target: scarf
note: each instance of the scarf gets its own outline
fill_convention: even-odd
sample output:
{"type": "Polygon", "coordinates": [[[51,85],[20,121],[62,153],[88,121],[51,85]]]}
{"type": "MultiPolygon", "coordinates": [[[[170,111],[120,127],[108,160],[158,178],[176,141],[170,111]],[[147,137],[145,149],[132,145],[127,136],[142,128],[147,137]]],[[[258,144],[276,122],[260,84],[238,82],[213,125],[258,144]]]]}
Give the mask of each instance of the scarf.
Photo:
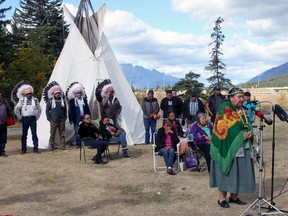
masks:
{"type": "MultiPolygon", "coordinates": [[[[56,108],[56,101],[54,97],[53,96],[52,103],[52,108],[56,108]]],[[[62,97],[60,97],[61,102],[61,106],[64,107],[65,106],[64,101],[62,97]]],[[[57,100],[59,100],[58,98],[57,100]]]]}
{"type": "Polygon", "coordinates": [[[214,125],[212,138],[210,146],[210,153],[211,157],[216,163],[216,164],[223,174],[228,175],[233,161],[239,148],[244,146],[244,149],[249,149],[249,142],[244,140],[243,132],[248,131],[253,132],[253,128],[247,117],[247,111],[242,110],[241,114],[237,112],[237,111],[233,104],[228,101],[224,101],[217,111],[214,125]]]}

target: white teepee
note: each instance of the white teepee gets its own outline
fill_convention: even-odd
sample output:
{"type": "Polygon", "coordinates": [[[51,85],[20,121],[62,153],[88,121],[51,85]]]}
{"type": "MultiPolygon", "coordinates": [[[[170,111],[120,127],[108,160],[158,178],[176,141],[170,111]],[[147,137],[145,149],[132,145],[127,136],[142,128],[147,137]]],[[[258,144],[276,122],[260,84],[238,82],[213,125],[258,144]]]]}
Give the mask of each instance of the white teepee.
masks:
{"type": "MultiPolygon", "coordinates": [[[[95,104],[95,90],[98,83],[105,79],[110,79],[115,90],[115,93],[120,102],[122,109],[118,123],[126,132],[127,143],[130,145],[143,143],[145,132],[143,122],[143,114],[140,106],[116,59],[103,31],[103,26],[106,9],[105,3],[96,13],[89,17],[83,17],[82,11],[84,7],[91,6],[90,1],[82,0],[79,7],[78,12],[75,19],[68,10],[64,6],[64,11],[66,12],[69,19],[71,19],[70,31],[62,51],[55,66],[49,81],[57,81],[64,91],[73,82],[77,81],[83,85],[88,98],[90,110],[96,109],[95,104]]],[[[41,105],[43,113],[37,123],[37,132],[39,140],[39,148],[48,148],[50,132],[50,125],[45,116],[46,104],[42,98],[41,105]]],[[[66,143],[72,143],[74,140],[74,128],[66,120],[66,143]]],[[[28,136],[30,140],[28,145],[32,145],[31,136],[28,136]]]]}

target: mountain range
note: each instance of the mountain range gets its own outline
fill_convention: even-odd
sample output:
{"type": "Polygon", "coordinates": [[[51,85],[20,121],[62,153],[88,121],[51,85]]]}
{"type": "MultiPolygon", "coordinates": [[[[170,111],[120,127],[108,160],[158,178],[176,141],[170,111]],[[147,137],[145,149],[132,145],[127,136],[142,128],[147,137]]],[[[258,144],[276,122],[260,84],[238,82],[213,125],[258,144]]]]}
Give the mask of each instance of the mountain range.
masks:
{"type": "Polygon", "coordinates": [[[271,69],[265,71],[254,77],[246,82],[246,84],[248,83],[260,81],[267,80],[276,77],[286,74],[288,74],[288,62],[285,63],[279,66],[271,68],[271,69]]]}
{"type": "Polygon", "coordinates": [[[143,67],[138,65],[134,66],[131,64],[127,63],[125,64],[120,64],[120,66],[128,82],[135,88],[147,88],[147,89],[151,88],[155,88],[158,86],[165,87],[169,86],[174,85],[181,79],[170,75],[166,75],[164,72],[160,72],[154,69],[153,70],[147,69],[143,67]]]}
{"type": "MultiPolygon", "coordinates": [[[[165,86],[172,86],[180,80],[180,78],[169,75],[167,75],[163,72],[158,71],[154,69],[153,70],[147,69],[143,67],[138,65],[134,66],[133,65],[129,63],[124,63],[126,64],[120,64],[120,66],[128,82],[135,88],[141,88],[139,89],[148,88],[155,88],[158,86],[162,87],[165,86]]],[[[286,74],[288,74],[288,62],[287,62],[283,64],[265,71],[247,81],[245,84],[261,81],[267,80],[286,74]]]]}

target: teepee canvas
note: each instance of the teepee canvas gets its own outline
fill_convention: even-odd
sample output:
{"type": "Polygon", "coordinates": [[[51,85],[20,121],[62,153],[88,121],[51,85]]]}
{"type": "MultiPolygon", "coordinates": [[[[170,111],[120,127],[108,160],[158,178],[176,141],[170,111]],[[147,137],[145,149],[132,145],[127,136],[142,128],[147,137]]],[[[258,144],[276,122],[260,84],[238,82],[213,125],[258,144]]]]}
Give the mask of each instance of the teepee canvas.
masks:
{"type": "MultiPolygon", "coordinates": [[[[144,142],[144,136],[145,132],[143,122],[143,114],[140,106],[116,59],[103,31],[104,16],[106,11],[105,3],[96,13],[87,18],[87,11],[82,10],[92,6],[89,0],[82,0],[79,7],[78,12],[75,19],[71,14],[64,6],[64,10],[67,14],[68,18],[71,19],[70,31],[62,51],[55,66],[49,81],[57,81],[64,91],[73,82],[77,81],[83,85],[89,102],[90,111],[96,110],[95,95],[95,90],[98,83],[105,79],[110,79],[115,91],[115,93],[120,102],[122,109],[118,122],[120,126],[126,133],[127,143],[131,145],[134,144],[139,144],[144,142]],[[84,11],[86,13],[86,17],[83,16],[84,11]]],[[[39,140],[39,148],[48,148],[50,125],[45,116],[46,104],[42,98],[41,105],[43,112],[37,124],[37,132],[39,140]]],[[[66,143],[75,143],[74,138],[74,129],[67,119],[66,124],[66,143]]],[[[32,144],[32,142],[27,143],[32,144]]]]}

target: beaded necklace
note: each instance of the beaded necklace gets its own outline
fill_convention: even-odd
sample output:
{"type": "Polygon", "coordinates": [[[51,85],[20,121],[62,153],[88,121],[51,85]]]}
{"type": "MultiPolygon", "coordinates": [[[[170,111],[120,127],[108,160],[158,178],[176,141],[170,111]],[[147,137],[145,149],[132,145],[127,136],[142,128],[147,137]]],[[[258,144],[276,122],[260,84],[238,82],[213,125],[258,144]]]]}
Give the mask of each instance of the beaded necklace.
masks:
{"type": "Polygon", "coordinates": [[[248,122],[247,117],[244,112],[244,110],[241,106],[241,109],[237,109],[237,112],[243,124],[245,130],[248,130],[248,122]],[[243,113],[245,120],[245,122],[242,117],[242,113],[243,113]]]}

